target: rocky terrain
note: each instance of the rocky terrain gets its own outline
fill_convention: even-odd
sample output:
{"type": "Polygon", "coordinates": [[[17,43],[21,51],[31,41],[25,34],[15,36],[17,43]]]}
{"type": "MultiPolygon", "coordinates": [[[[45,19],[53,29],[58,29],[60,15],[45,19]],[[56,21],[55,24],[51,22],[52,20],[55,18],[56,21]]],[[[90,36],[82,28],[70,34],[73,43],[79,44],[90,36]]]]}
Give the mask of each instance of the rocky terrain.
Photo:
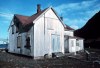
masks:
{"type": "MultiPolygon", "coordinates": [[[[34,59],[30,57],[26,57],[14,54],[4,52],[0,52],[0,68],[100,68],[100,64],[99,63],[95,63],[90,60],[88,61],[83,57],[85,56],[83,52],[83,55],[82,52],[80,56],[80,54],[77,54],[75,57],[74,55],[66,56],[66,55],[62,57],[57,58],[43,59],[34,60],[34,59]]],[[[100,51],[95,51],[99,53],[98,54],[99,56],[100,51]]],[[[90,50],[92,54],[92,52],[94,50],[90,50]]],[[[97,55],[93,55],[96,56],[97,56],[97,55]]],[[[95,53],[94,51],[93,53],[95,53]]]]}

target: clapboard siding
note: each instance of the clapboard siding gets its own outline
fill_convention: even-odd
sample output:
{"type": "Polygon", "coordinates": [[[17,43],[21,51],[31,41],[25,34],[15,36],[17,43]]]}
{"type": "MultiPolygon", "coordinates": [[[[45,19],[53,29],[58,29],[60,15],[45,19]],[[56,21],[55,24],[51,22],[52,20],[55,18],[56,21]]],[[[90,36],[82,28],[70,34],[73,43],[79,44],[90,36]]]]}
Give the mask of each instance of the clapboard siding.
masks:
{"type": "Polygon", "coordinates": [[[35,22],[34,27],[34,56],[43,56],[44,54],[44,45],[45,47],[44,40],[44,17],[43,16],[41,17],[35,22]]]}
{"type": "MultiPolygon", "coordinates": [[[[13,20],[12,20],[9,30],[9,42],[8,51],[14,53],[26,55],[34,57],[34,58],[44,56],[46,54],[50,54],[50,55],[55,52],[60,52],[65,53],[66,49],[70,52],[76,52],[76,38],[67,38],[67,41],[65,41],[66,39],[65,35],[68,36],[74,37],[73,36],[73,31],[64,31],[65,26],[61,19],[59,18],[53,9],[53,8],[50,7],[44,10],[39,13],[37,13],[34,15],[29,17],[28,16],[14,15],[16,16],[15,18],[12,19],[15,19],[15,22],[14,20],[13,20]],[[18,30],[20,30],[17,34],[16,32],[16,27],[20,27],[22,27],[18,30]],[[14,25],[14,34],[12,34],[12,25],[14,25]],[[19,18],[23,18],[21,21],[21,19],[18,20],[20,21],[16,21],[17,20],[16,17],[18,17],[19,18]],[[19,48],[17,47],[19,42],[20,45],[22,46],[19,48]],[[18,22],[21,25],[18,26],[18,22]],[[72,40],[73,42],[73,47],[72,44],[72,40]],[[25,18],[25,21],[22,21],[24,20],[25,18]],[[33,19],[33,21],[30,20],[33,19]],[[19,39],[20,41],[17,40],[19,39]],[[29,45],[30,43],[30,46],[28,46],[29,45]],[[41,15],[38,15],[39,14],[41,15]],[[35,19],[34,17],[35,16],[35,19]],[[28,24],[30,25],[27,25],[28,24]],[[26,46],[27,44],[27,47],[26,46]]],[[[80,40],[80,43],[79,43],[81,47],[80,49],[83,49],[83,40],[80,40]]]]}
{"type": "Polygon", "coordinates": [[[54,14],[52,10],[51,9],[49,10],[35,22],[34,29],[34,49],[35,47],[34,52],[34,56],[45,56],[43,55],[52,53],[52,46],[51,39],[51,35],[54,34],[57,36],[58,34],[60,37],[60,45],[59,50],[60,48],[59,52],[63,52],[64,54],[64,46],[63,48],[64,44],[64,40],[63,42],[64,37],[62,36],[64,36],[63,31],[64,33],[64,28],[62,24],[55,14],[54,14]]]}
{"type": "Polygon", "coordinates": [[[74,36],[73,31],[64,31],[64,35],[73,36],[74,36]]]}

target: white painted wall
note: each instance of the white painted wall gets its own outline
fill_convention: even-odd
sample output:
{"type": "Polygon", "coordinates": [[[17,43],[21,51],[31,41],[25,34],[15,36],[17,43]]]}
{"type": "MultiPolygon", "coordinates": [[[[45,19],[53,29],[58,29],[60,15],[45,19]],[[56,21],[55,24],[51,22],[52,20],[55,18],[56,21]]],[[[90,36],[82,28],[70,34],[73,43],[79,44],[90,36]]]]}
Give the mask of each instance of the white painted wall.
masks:
{"type": "Polygon", "coordinates": [[[35,22],[34,27],[34,57],[41,56],[45,55],[44,54],[44,17],[43,16],[41,17],[35,22]]]}
{"type": "MultiPolygon", "coordinates": [[[[25,48],[26,42],[26,32],[19,34],[20,33],[16,33],[16,26],[14,25],[14,34],[12,34],[12,27],[9,28],[9,40],[8,51],[12,53],[16,53],[20,54],[29,55],[30,57],[31,53],[30,50],[25,48]],[[21,48],[17,48],[17,37],[20,36],[21,36],[21,48]]],[[[31,31],[32,29],[29,31],[30,36],[30,38],[33,39],[33,34],[31,33],[30,32],[33,32],[31,31]]],[[[13,22],[12,20],[11,25],[15,24],[13,22]]],[[[32,43],[34,42],[31,41],[31,45],[34,45],[32,43]]]]}
{"type": "Polygon", "coordinates": [[[64,31],[64,35],[73,36],[74,36],[73,31],[64,31]]]}
{"type": "MultiPolygon", "coordinates": [[[[52,54],[50,53],[55,52],[58,50],[53,51],[52,45],[51,43],[52,35],[53,33],[56,37],[57,40],[59,36],[59,42],[60,40],[59,45],[58,52],[60,52],[64,53],[64,27],[60,20],[58,18],[52,10],[53,9],[49,9],[47,12],[42,15],[37,20],[33,22],[34,24],[34,25],[28,32],[30,39],[30,43],[31,47],[30,50],[26,48],[25,49],[26,41],[26,36],[27,32],[19,34],[18,33],[12,34],[11,35],[12,31],[12,29],[10,26],[9,33],[9,48],[8,46],[9,52],[21,54],[32,56],[36,57],[40,56],[44,56],[46,54],[52,54]],[[22,43],[21,48],[17,48],[17,37],[20,36],[21,36],[22,43]]],[[[57,42],[56,47],[58,47],[57,45],[59,44],[57,42]]],[[[15,33],[16,31],[16,26],[15,28],[15,33]]]]}
{"type": "Polygon", "coordinates": [[[64,33],[62,32],[64,32],[64,28],[62,24],[57,17],[50,8],[47,12],[36,21],[33,23],[35,23],[34,28],[34,56],[44,56],[46,54],[51,54],[53,52],[52,49],[51,39],[51,35],[54,34],[58,36],[60,36],[60,48],[59,52],[63,52],[64,54],[64,39],[63,41],[64,37],[64,33]]]}
{"type": "MultiPolygon", "coordinates": [[[[15,43],[16,39],[15,40],[16,35],[14,34],[12,34],[12,27],[10,27],[9,30],[9,41],[8,48],[9,52],[14,52],[15,51],[14,47],[15,49],[16,41],[15,43]]],[[[13,25],[14,24],[12,20],[11,25],[13,25]]],[[[14,26],[14,28],[15,28],[15,27],[14,26]]]]}
{"type": "Polygon", "coordinates": [[[76,51],[84,50],[84,44],[83,46],[84,42],[83,44],[83,39],[79,39],[75,42],[78,42],[78,47],[76,43],[76,51]]]}
{"type": "Polygon", "coordinates": [[[72,38],[74,39],[70,38],[72,39],[69,38],[69,52],[76,52],[76,39],[72,38]],[[73,47],[72,44],[72,40],[73,42],[73,47]]]}
{"type": "MultiPolygon", "coordinates": [[[[63,52],[64,54],[64,27],[60,20],[58,18],[52,10],[51,8],[50,10],[48,10],[45,14],[46,22],[46,26],[47,30],[46,28],[47,36],[49,36],[50,39],[48,39],[50,43],[50,50],[51,48],[50,52],[54,52],[52,50],[51,38],[51,35],[54,34],[57,36],[57,35],[60,36],[60,48],[59,52],[63,52]]],[[[48,44],[47,42],[46,44],[48,44]]]]}
{"type": "Polygon", "coordinates": [[[64,38],[64,46],[65,52],[74,52],[75,51],[74,48],[76,46],[72,47],[71,46],[71,39],[69,39],[69,36],[73,36],[71,37],[75,36],[73,35],[73,31],[71,30],[67,30],[69,31],[64,31],[65,38],[64,36],[65,40],[64,38]],[[67,38],[67,36],[68,36],[68,37],[67,38]]]}

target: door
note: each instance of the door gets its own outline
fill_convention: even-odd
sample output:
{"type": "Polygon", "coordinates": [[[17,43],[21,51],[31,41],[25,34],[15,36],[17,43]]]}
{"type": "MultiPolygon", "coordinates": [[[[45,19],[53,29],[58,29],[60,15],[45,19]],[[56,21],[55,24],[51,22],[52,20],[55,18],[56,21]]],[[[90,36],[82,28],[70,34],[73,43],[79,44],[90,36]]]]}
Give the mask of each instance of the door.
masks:
{"type": "Polygon", "coordinates": [[[21,49],[22,41],[21,36],[18,36],[17,39],[17,48],[20,49],[20,53],[22,53],[22,47],[21,49]]]}
{"type": "Polygon", "coordinates": [[[52,52],[60,52],[60,36],[58,35],[52,34],[51,37],[51,41],[52,47],[51,45],[52,49],[52,52]]]}
{"type": "Polygon", "coordinates": [[[21,48],[21,36],[18,36],[17,39],[17,48],[21,48]]]}
{"type": "Polygon", "coordinates": [[[75,40],[71,40],[71,52],[76,52],[76,45],[74,44],[76,44],[75,40]]]}
{"type": "Polygon", "coordinates": [[[64,42],[64,51],[65,53],[69,53],[69,43],[68,38],[65,37],[64,42]]]}

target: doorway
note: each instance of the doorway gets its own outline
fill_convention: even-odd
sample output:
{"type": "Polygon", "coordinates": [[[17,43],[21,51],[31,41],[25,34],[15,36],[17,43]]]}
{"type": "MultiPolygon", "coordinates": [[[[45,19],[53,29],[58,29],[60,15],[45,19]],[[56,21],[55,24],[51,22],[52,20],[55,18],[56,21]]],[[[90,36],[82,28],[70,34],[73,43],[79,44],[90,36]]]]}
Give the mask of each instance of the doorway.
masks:
{"type": "Polygon", "coordinates": [[[52,34],[51,37],[51,46],[52,44],[51,48],[52,46],[52,52],[60,52],[60,35],[52,34]]]}

